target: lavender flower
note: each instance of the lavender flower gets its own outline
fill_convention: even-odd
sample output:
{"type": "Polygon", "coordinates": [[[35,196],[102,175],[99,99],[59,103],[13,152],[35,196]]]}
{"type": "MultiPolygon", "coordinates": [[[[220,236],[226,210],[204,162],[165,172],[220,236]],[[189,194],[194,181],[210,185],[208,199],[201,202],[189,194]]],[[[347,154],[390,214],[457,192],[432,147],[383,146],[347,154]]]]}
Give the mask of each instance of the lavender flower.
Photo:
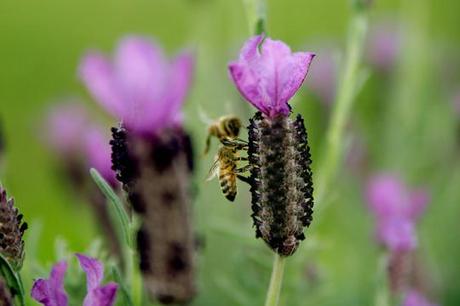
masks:
{"type": "Polygon", "coordinates": [[[192,229],[189,187],[193,163],[191,139],[182,127],[181,116],[181,109],[190,86],[193,67],[192,56],[184,53],[171,61],[167,60],[158,46],[145,38],[137,37],[127,37],[121,41],[112,62],[96,51],[90,52],[83,58],[79,71],[83,81],[96,100],[109,112],[121,121],[119,127],[112,129],[112,164],[134,210],[141,217],[142,223],[137,236],[137,244],[140,257],[140,268],[143,275],[145,286],[152,297],[165,304],[174,303],[185,303],[191,300],[195,294],[194,234],[192,229]]]}
{"type": "Polygon", "coordinates": [[[416,222],[423,212],[429,200],[429,196],[423,189],[409,190],[407,186],[397,177],[392,175],[379,175],[371,179],[367,188],[367,199],[370,209],[377,219],[377,240],[392,251],[409,251],[415,249],[417,245],[417,241],[415,231],[415,226],[416,222]]]}
{"type": "MultiPolygon", "coordinates": [[[[114,304],[118,285],[112,282],[105,285],[101,285],[104,275],[104,271],[102,263],[95,259],[81,254],[76,254],[81,267],[86,274],[87,280],[87,293],[82,306],[110,306],[114,304]]],[[[68,306],[68,297],[64,287],[64,278],[67,268],[67,264],[64,260],[54,265],[50,274],[49,279],[39,279],[34,282],[31,292],[32,298],[38,302],[46,306],[68,306]]]]}
{"type": "Polygon", "coordinates": [[[17,208],[15,207],[13,198],[8,198],[5,190],[0,185],[0,252],[17,271],[21,269],[24,258],[24,244],[23,237],[24,233],[27,228],[27,223],[23,222],[23,215],[19,213],[17,208]]]}
{"type": "Polygon", "coordinates": [[[303,231],[304,227],[309,225],[312,219],[313,196],[312,175],[310,168],[311,161],[307,139],[307,135],[302,117],[298,115],[295,120],[288,118],[291,111],[288,101],[300,87],[307,73],[314,54],[306,52],[292,53],[287,45],[280,41],[275,41],[259,35],[249,39],[242,48],[239,59],[229,65],[230,76],[240,92],[248,101],[259,110],[250,121],[248,154],[251,171],[250,183],[251,183],[253,218],[257,238],[261,237],[273,250],[283,256],[288,256],[295,252],[301,240],[305,238],[303,231]]]}
{"type": "Polygon", "coordinates": [[[421,294],[414,290],[410,290],[406,295],[403,302],[403,306],[437,306],[437,305],[430,302],[421,294]]]}
{"type": "Polygon", "coordinates": [[[372,27],[369,34],[369,38],[367,44],[366,56],[369,63],[381,72],[387,73],[394,68],[401,50],[402,35],[398,28],[394,23],[386,22],[382,22],[372,27]]]}
{"type": "Polygon", "coordinates": [[[134,132],[150,134],[161,129],[169,127],[180,121],[182,104],[190,86],[193,67],[193,61],[191,55],[185,53],[178,56],[172,61],[168,61],[159,47],[145,38],[132,36],[124,39],[120,42],[112,63],[103,55],[95,51],[89,53],[84,57],[79,70],[80,76],[95,99],[110,113],[121,120],[126,128],[134,132]]]}
{"type": "Polygon", "coordinates": [[[288,116],[290,113],[290,107],[288,102],[294,95],[302,84],[306,76],[312,60],[315,55],[309,52],[300,52],[292,53],[289,47],[281,41],[276,41],[269,38],[265,38],[261,35],[250,38],[245,44],[241,50],[239,60],[229,64],[229,71],[232,79],[240,92],[245,98],[249,102],[268,117],[272,119],[281,115],[288,116]]]}
{"type": "Polygon", "coordinates": [[[12,299],[9,287],[7,285],[4,279],[0,275],[0,305],[2,306],[6,306],[13,305],[12,299]]]}
{"type": "Polygon", "coordinates": [[[68,173],[76,185],[84,185],[83,181],[87,176],[87,170],[92,167],[97,169],[108,182],[115,186],[115,173],[111,169],[109,140],[95,123],[91,120],[87,110],[83,105],[75,101],[53,107],[48,117],[47,124],[47,141],[62,160],[68,173]]]}

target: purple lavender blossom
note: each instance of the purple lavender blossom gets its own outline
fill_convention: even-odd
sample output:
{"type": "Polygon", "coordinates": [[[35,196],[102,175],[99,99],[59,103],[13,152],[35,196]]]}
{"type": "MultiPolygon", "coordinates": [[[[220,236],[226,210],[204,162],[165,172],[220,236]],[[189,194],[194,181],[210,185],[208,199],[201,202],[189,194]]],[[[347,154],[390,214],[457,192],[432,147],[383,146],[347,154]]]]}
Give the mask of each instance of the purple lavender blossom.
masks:
{"type": "Polygon", "coordinates": [[[193,69],[193,59],[190,54],[184,53],[171,60],[167,59],[160,48],[153,42],[144,37],[130,36],[120,41],[112,62],[99,52],[95,51],[90,52],[83,58],[79,70],[79,75],[95,99],[110,113],[122,121],[124,126],[128,129],[141,134],[151,134],[160,129],[170,127],[180,121],[182,105],[190,88],[193,69]]]}
{"type": "Polygon", "coordinates": [[[38,302],[46,306],[68,306],[68,297],[65,291],[64,286],[64,276],[66,272],[67,268],[67,262],[61,261],[54,265],[51,271],[49,279],[39,279],[35,281],[32,288],[31,293],[32,298],[38,302]]]}
{"type": "Polygon", "coordinates": [[[242,96],[255,107],[271,119],[281,114],[287,117],[290,113],[290,107],[288,102],[301,86],[306,76],[312,60],[315,54],[308,52],[300,52],[292,53],[289,47],[283,42],[270,39],[261,35],[250,38],[241,49],[239,59],[229,64],[228,68],[232,79],[242,96]]]}
{"type": "Polygon", "coordinates": [[[85,165],[68,165],[71,170],[80,167],[85,171],[91,167],[97,169],[105,179],[114,186],[116,183],[115,174],[111,167],[109,137],[105,135],[100,127],[93,123],[86,108],[82,104],[75,102],[68,103],[55,106],[50,112],[47,123],[47,141],[51,146],[62,158],[67,163],[83,162],[85,165]]]}
{"type": "Polygon", "coordinates": [[[422,189],[410,190],[398,177],[391,175],[380,175],[372,178],[367,187],[366,194],[370,209],[377,219],[377,229],[376,234],[378,241],[393,251],[409,251],[415,249],[417,244],[415,229],[416,222],[423,213],[425,208],[429,201],[429,197],[426,191],[422,189]]]}
{"type": "Polygon", "coordinates": [[[414,290],[412,290],[407,293],[403,302],[403,306],[437,306],[437,305],[432,303],[426,299],[423,295],[418,292],[414,290]]]}
{"type": "MultiPolygon", "coordinates": [[[[100,285],[104,275],[103,270],[103,265],[96,259],[80,254],[76,254],[82,268],[86,274],[87,280],[87,293],[82,306],[110,306],[114,304],[118,287],[116,283],[111,282],[103,286],[100,285]]],[[[64,260],[54,265],[51,272],[49,279],[39,279],[34,282],[31,292],[32,298],[38,302],[46,306],[68,306],[68,297],[64,287],[64,278],[67,268],[67,264],[64,260]]]]}
{"type": "Polygon", "coordinates": [[[56,152],[60,153],[64,156],[68,154],[74,155],[75,154],[81,153],[81,150],[86,128],[90,122],[87,110],[79,103],[70,102],[68,103],[58,105],[52,108],[48,116],[47,123],[47,140],[56,152]]]}
{"type": "Polygon", "coordinates": [[[89,127],[84,142],[85,151],[87,159],[88,165],[91,168],[95,168],[107,182],[113,186],[117,186],[117,182],[115,173],[112,169],[111,157],[111,148],[109,144],[109,140],[99,127],[89,127]]]}
{"type": "Polygon", "coordinates": [[[366,56],[370,64],[382,72],[389,72],[394,68],[401,50],[402,35],[396,24],[388,22],[382,22],[372,27],[368,37],[366,56]]]}

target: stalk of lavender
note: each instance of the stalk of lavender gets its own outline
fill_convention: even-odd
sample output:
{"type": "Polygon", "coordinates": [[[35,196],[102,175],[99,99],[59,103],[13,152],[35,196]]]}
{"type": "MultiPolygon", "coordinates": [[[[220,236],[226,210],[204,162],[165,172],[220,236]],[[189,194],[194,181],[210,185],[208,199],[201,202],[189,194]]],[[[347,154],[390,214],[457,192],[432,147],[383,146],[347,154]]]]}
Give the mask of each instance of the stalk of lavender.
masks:
{"type": "Polygon", "coordinates": [[[376,238],[379,244],[383,246],[388,255],[386,270],[387,272],[387,280],[393,300],[398,300],[402,296],[406,295],[413,290],[414,285],[411,281],[415,272],[414,267],[413,258],[417,245],[416,224],[418,220],[423,214],[425,208],[429,201],[429,197],[425,190],[422,189],[410,190],[396,175],[378,175],[374,177],[369,181],[366,192],[367,201],[371,212],[375,215],[376,221],[376,238]]]}
{"type": "Polygon", "coordinates": [[[266,32],[266,0],[243,0],[246,10],[246,15],[247,15],[249,31],[250,35],[260,35],[266,32]]]}
{"type": "Polygon", "coordinates": [[[353,13],[348,35],[343,71],[339,81],[339,85],[326,138],[326,142],[325,155],[321,161],[320,167],[321,171],[317,184],[318,188],[315,196],[318,202],[322,202],[329,185],[334,178],[336,172],[340,164],[345,127],[357,93],[360,69],[360,64],[363,52],[368,23],[367,18],[367,11],[371,1],[359,0],[355,0],[353,7],[353,13]]]}
{"type": "Polygon", "coordinates": [[[122,252],[115,228],[110,217],[108,207],[105,199],[102,193],[92,184],[87,175],[87,170],[92,167],[97,169],[104,179],[109,183],[112,188],[117,188],[119,184],[115,177],[115,172],[111,169],[109,137],[102,129],[91,120],[88,112],[79,101],[73,101],[54,106],[49,113],[47,120],[47,141],[59,159],[60,164],[76,193],[81,196],[88,202],[107,243],[111,253],[118,259],[122,258],[122,252]]]}
{"type": "Polygon", "coordinates": [[[248,129],[249,146],[248,155],[251,172],[250,180],[252,199],[253,220],[257,238],[262,238],[276,254],[271,282],[267,296],[266,305],[277,305],[281,285],[284,266],[284,257],[292,255],[297,249],[301,241],[305,239],[304,228],[309,226],[312,219],[313,197],[312,174],[310,167],[311,162],[306,131],[302,117],[290,118],[291,109],[288,103],[289,99],[295,94],[304,81],[314,54],[307,52],[292,53],[289,47],[281,41],[276,41],[261,35],[250,38],[241,49],[239,60],[232,62],[229,66],[230,75],[238,90],[246,100],[259,110],[250,121],[248,129]]]}
{"type": "Polygon", "coordinates": [[[171,61],[165,58],[161,49],[149,40],[139,37],[128,37],[120,42],[113,64],[98,52],[91,52],[84,58],[80,68],[81,77],[96,100],[121,121],[120,125],[112,129],[112,164],[134,210],[139,216],[142,223],[137,235],[137,246],[140,258],[139,267],[143,276],[145,286],[150,296],[165,304],[189,302],[195,295],[194,233],[192,228],[191,205],[189,186],[193,163],[192,151],[190,138],[182,126],[181,108],[190,85],[193,67],[192,57],[187,54],[180,55],[171,61]]]}

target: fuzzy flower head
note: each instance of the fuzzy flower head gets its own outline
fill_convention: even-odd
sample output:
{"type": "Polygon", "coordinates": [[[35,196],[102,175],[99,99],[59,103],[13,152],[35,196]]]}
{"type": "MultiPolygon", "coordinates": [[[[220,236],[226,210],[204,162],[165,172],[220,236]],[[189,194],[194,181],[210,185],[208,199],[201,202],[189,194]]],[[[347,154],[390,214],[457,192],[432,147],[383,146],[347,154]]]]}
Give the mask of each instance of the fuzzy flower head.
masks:
{"type": "Polygon", "coordinates": [[[255,107],[267,116],[273,118],[279,115],[288,116],[290,112],[290,107],[288,102],[298,90],[306,77],[308,70],[312,60],[315,55],[309,52],[298,52],[292,53],[290,49],[285,43],[267,38],[261,35],[251,38],[246,42],[240,52],[239,59],[229,64],[228,68],[232,79],[242,96],[255,107]]]}
{"type": "Polygon", "coordinates": [[[84,56],[79,68],[80,77],[94,98],[98,102],[110,113],[122,121],[126,128],[140,134],[151,134],[159,130],[175,124],[181,119],[181,109],[191,83],[193,68],[193,59],[190,54],[184,53],[171,60],[167,59],[160,47],[153,42],[143,37],[131,36],[121,39],[112,61],[98,51],[91,51],[84,56]]]}
{"type": "Polygon", "coordinates": [[[366,192],[367,201],[371,212],[375,215],[377,224],[377,239],[384,245],[391,250],[396,251],[406,251],[414,249],[417,244],[415,229],[416,222],[423,213],[429,201],[429,197],[426,191],[422,189],[410,190],[397,176],[389,175],[381,175],[372,178],[368,184],[366,192]]]}
{"type": "Polygon", "coordinates": [[[432,303],[426,299],[423,295],[418,292],[414,290],[410,290],[405,297],[403,302],[403,306],[437,306],[437,305],[432,303]]]}
{"type": "MultiPolygon", "coordinates": [[[[87,280],[87,293],[82,306],[110,306],[114,304],[118,285],[112,282],[105,285],[101,285],[104,274],[102,263],[95,259],[81,254],[76,254],[81,267],[86,274],[87,280]]],[[[68,306],[68,297],[64,287],[64,278],[67,268],[67,264],[64,260],[54,265],[50,274],[49,279],[39,279],[34,282],[31,292],[32,298],[38,302],[46,306],[68,306]]]]}
{"type": "Polygon", "coordinates": [[[109,137],[103,133],[102,129],[91,120],[88,111],[81,103],[72,102],[55,106],[50,112],[47,121],[47,140],[49,144],[64,161],[69,161],[82,160],[87,168],[91,167],[97,169],[106,180],[113,185],[116,184],[115,174],[111,167],[109,137]]]}

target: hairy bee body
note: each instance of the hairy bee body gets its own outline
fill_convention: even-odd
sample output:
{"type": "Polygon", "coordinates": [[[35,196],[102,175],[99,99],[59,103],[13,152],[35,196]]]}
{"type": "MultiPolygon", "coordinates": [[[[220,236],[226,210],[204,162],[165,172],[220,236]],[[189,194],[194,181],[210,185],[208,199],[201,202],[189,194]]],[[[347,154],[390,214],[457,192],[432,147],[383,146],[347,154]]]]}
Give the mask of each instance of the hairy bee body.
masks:
{"type": "Polygon", "coordinates": [[[208,135],[206,141],[206,145],[204,153],[206,155],[209,151],[212,136],[218,138],[221,143],[225,141],[230,141],[238,138],[240,129],[242,125],[241,120],[237,117],[233,115],[226,115],[228,116],[223,116],[218,119],[214,122],[208,127],[208,135]]]}
{"type": "Polygon", "coordinates": [[[237,178],[247,182],[247,178],[239,174],[249,170],[248,166],[238,168],[238,161],[245,160],[247,158],[239,156],[239,151],[245,149],[246,145],[242,143],[227,143],[219,149],[215,162],[212,167],[208,179],[212,179],[214,176],[218,176],[222,192],[229,201],[234,201],[237,194],[237,178]]]}

